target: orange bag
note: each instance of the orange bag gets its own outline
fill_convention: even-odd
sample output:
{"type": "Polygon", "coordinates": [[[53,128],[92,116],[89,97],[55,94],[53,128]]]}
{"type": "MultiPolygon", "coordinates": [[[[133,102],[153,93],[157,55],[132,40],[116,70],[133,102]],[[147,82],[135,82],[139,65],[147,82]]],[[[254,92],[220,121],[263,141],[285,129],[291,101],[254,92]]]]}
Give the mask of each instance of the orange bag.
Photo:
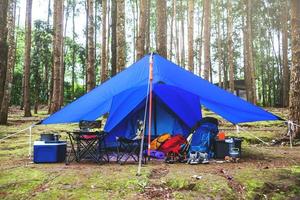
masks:
{"type": "Polygon", "coordinates": [[[154,139],[150,144],[150,149],[153,150],[158,150],[161,145],[170,138],[171,138],[171,135],[167,133],[163,134],[154,139]]]}
{"type": "Polygon", "coordinates": [[[221,140],[225,140],[225,132],[219,132],[218,135],[218,139],[221,140]]]}

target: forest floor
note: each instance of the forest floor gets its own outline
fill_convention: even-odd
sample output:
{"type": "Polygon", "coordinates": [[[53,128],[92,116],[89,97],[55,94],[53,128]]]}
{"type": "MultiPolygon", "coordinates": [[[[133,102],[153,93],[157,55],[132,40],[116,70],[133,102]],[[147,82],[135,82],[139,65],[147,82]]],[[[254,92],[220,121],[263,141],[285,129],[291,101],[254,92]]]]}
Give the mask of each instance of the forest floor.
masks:
{"type": "MultiPolygon", "coordinates": [[[[120,165],[116,163],[112,163],[100,165],[92,163],[73,163],[69,165],[61,164],[34,164],[28,157],[28,131],[20,133],[0,143],[0,199],[300,199],[300,145],[290,148],[287,142],[269,146],[262,143],[250,134],[256,135],[267,142],[280,138],[286,134],[286,128],[282,122],[268,122],[244,124],[243,127],[251,132],[251,134],[244,132],[236,133],[235,127],[222,120],[220,129],[226,130],[227,134],[238,136],[244,139],[242,147],[242,159],[237,163],[221,163],[213,161],[206,165],[168,164],[157,161],[151,161],[142,167],[142,176],[136,176],[137,164],[120,165]]],[[[30,118],[23,118],[20,110],[14,108],[10,110],[9,126],[0,126],[0,139],[25,128],[45,117],[47,111],[42,111],[30,118]]],[[[75,129],[75,125],[54,125],[50,126],[37,126],[32,129],[33,140],[38,139],[40,133],[49,131],[60,132],[75,129]]],[[[285,109],[269,109],[274,113],[284,118],[288,115],[285,109]]],[[[213,114],[205,110],[205,116],[213,114]]],[[[65,134],[62,139],[67,139],[65,134]]]]}

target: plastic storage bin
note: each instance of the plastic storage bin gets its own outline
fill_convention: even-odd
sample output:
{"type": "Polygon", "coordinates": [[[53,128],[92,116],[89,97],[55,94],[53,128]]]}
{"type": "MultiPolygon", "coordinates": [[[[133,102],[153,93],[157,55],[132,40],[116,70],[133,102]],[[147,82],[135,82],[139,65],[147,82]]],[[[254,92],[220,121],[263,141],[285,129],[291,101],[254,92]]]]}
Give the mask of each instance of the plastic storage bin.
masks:
{"type": "Polygon", "coordinates": [[[51,142],[39,141],[35,141],[34,144],[34,163],[53,163],[64,162],[66,157],[66,142],[64,141],[51,142]]]}

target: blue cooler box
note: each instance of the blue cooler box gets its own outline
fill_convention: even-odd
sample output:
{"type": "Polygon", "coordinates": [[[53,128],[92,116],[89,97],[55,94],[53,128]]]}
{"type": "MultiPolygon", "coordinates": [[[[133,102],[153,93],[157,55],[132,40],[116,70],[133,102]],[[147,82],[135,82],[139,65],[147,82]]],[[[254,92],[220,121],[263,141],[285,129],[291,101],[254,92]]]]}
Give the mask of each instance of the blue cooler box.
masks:
{"type": "Polygon", "coordinates": [[[66,142],[64,141],[49,142],[41,141],[35,141],[34,144],[34,163],[51,163],[64,162],[66,157],[66,142]]]}

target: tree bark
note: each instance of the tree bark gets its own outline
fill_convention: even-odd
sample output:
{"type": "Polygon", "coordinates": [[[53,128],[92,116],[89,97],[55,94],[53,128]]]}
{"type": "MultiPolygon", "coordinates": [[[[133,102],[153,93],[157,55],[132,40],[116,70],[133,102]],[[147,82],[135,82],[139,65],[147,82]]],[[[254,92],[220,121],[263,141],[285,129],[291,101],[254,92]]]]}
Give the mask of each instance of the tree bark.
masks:
{"type": "Polygon", "coordinates": [[[149,0],[141,0],[140,3],[140,14],[139,25],[138,30],[139,28],[138,35],[136,42],[136,54],[137,60],[141,59],[144,56],[145,52],[145,40],[146,34],[145,36],[146,31],[147,15],[147,1],[149,0]]]}
{"type": "Polygon", "coordinates": [[[246,83],[247,87],[246,89],[250,92],[248,92],[249,99],[248,99],[251,103],[256,104],[256,86],[255,73],[255,69],[253,63],[253,58],[252,39],[252,5],[251,0],[246,0],[246,12],[247,17],[246,21],[247,37],[246,43],[247,51],[247,72],[246,76],[249,76],[249,79],[247,85],[246,83]]]}
{"type": "Polygon", "coordinates": [[[202,3],[202,15],[200,27],[200,34],[199,49],[199,74],[198,74],[201,78],[202,74],[202,56],[203,40],[203,32],[204,16],[204,3],[202,3]]]}
{"type": "MultiPolygon", "coordinates": [[[[1,0],[0,3],[0,102],[2,102],[4,91],[4,87],[6,78],[7,58],[8,51],[7,42],[7,14],[8,4],[8,0],[1,0]]],[[[1,104],[0,107],[1,109],[1,104]]]]}
{"type": "Polygon", "coordinates": [[[66,37],[66,32],[68,23],[69,13],[69,5],[70,7],[68,0],[67,2],[65,20],[65,25],[64,22],[64,3],[63,1],[62,17],[63,15],[62,27],[64,27],[62,32],[61,33],[61,40],[62,40],[61,44],[61,48],[62,54],[60,58],[61,59],[60,72],[60,89],[59,102],[59,106],[62,107],[64,102],[64,84],[65,70],[65,66],[64,55],[66,54],[64,46],[64,42],[66,37]]]}
{"type": "Polygon", "coordinates": [[[107,36],[107,28],[106,30],[107,23],[106,25],[107,19],[107,0],[102,0],[102,48],[101,65],[101,83],[102,83],[106,81],[108,76],[107,75],[107,56],[106,54],[107,50],[106,43],[107,39],[106,34],[107,36]]]}
{"type": "Polygon", "coordinates": [[[221,87],[223,87],[222,80],[222,46],[221,29],[220,27],[221,23],[220,15],[221,11],[220,0],[217,1],[218,5],[217,22],[217,50],[218,66],[218,78],[219,82],[218,86],[221,87]]]}
{"type": "Polygon", "coordinates": [[[194,29],[194,0],[189,0],[188,3],[188,68],[193,74],[194,72],[194,50],[193,46],[194,42],[194,35],[193,37],[194,29]]]}
{"type": "Polygon", "coordinates": [[[3,97],[0,109],[0,124],[7,124],[8,112],[9,105],[10,101],[12,85],[13,78],[13,74],[15,63],[15,53],[16,49],[15,42],[15,22],[16,4],[15,0],[9,0],[8,13],[7,23],[8,31],[7,42],[8,40],[8,58],[7,63],[6,78],[3,97]]]}
{"type": "Polygon", "coordinates": [[[118,72],[122,71],[125,67],[126,61],[126,52],[125,27],[125,0],[118,0],[117,3],[117,28],[116,26],[117,32],[117,66],[118,72]]]}
{"type": "Polygon", "coordinates": [[[31,115],[30,95],[30,65],[31,57],[30,59],[31,47],[31,31],[32,11],[32,0],[27,0],[26,5],[26,9],[25,28],[25,46],[24,65],[24,116],[26,117],[30,117],[31,115]]]}
{"type": "MultiPolygon", "coordinates": [[[[146,53],[149,53],[150,51],[150,14],[151,0],[147,0],[146,18],[147,19],[146,34],[145,32],[146,37],[145,48],[146,53]]],[[[173,0],[175,1],[177,0],[173,0]]]]}
{"type": "Polygon", "coordinates": [[[62,38],[61,38],[63,31],[63,0],[55,0],[54,3],[53,27],[54,27],[53,48],[53,60],[54,58],[53,65],[53,84],[52,99],[50,108],[50,113],[53,113],[60,109],[60,69],[61,65],[62,47],[61,49],[62,43],[62,38]]]}
{"type": "Polygon", "coordinates": [[[185,67],[185,40],[184,27],[185,21],[184,23],[185,15],[185,10],[183,5],[183,1],[180,1],[180,29],[181,27],[180,34],[181,35],[180,42],[180,65],[183,67],[185,67]]]}
{"type": "Polygon", "coordinates": [[[88,34],[88,54],[87,73],[87,91],[88,91],[92,90],[95,86],[95,53],[94,34],[95,27],[94,22],[94,0],[87,0],[88,7],[88,34]]]}
{"type": "Polygon", "coordinates": [[[72,48],[72,70],[71,74],[72,72],[71,89],[72,90],[71,99],[73,100],[75,96],[75,75],[76,55],[75,34],[76,34],[75,31],[75,16],[76,4],[74,1],[72,4],[72,39],[73,43],[72,48]]]}
{"type": "Polygon", "coordinates": [[[227,3],[227,23],[227,29],[228,47],[228,55],[229,73],[229,88],[232,93],[234,92],[234,70],[233,53],[233,47],[232,34],[233,30],[232,13],[232,5],[231,0],[228,0],[227,3]]]}
{"type": "Polygon", "coordinates": [[[176,8],[175,6],[176,0],[172,1],[171,19],[170,34],[171,34],[170,37],[169,50],[168,55],[170,60],[172,60],[173,56],[173,45],[174,33],[173,35],[174,31],[174,22],[176,23],[175,13],[176,14],[175,8],[176,8]]]}
{"type": "Polygon", "coordinates": [[[211,67],[210,52],[210,46],[211,28],[211,4],[210,0],[204,0],[204,78],[207,80],[209,80],[211,67]]]}
{"type": "MultiPolygon", "coordinates": [[[[177,64],[180,64],[180,54],[179,50],[180,52],[179,43],[179,22],[178,20],[175,20],[175,40],[176,54],[176,58],[177,64]]],[[[174,0],[174,13],[175,19],[177,19],[177,0],[174,0]]]]}
{"type": "Polygon", "coordinates": [[[166,16],[167,8],[166,1],[162,0],[157,0],[156,3],[156,7],[157,27],[157,53],[166,58],[167,58],[167,14],[166,16]]]}
{"type": "Polygon", "coordinates": [[[282,48],[283,66],[283,90],[283,106],[286,107],[288,106],[289,102],[289,75],[288,56],[288,32],[287,34],[288,26],[287,28],[288,20],[288,2],[286,1],[284,1],[282,11],[283,11],[282,14],[282,48]]]}
{"type": "MultiPolygon", "coordinates": [[[[290,120],[299,125],[300,125],[300,14],[299,16],[300,10],[300,2],[297,0],[291,0],[291,24],[292,46],[292,65],[290,79],[290,93],[289,112],[290,120]]],[[[295,136],[296,138],[300,138],[300,127],[298,126],[295,131],[295,136]]]]}
{"type": "Polygon", "coordinates": [[[111,3],[111,17],[112,21],[111,28],[111,75],[114,76],[117,72],[117,49],[116,51],[117,45],[117,36],[116,32],[117,14],[117,2],[116,0],[112,0],[111,3]]]}

